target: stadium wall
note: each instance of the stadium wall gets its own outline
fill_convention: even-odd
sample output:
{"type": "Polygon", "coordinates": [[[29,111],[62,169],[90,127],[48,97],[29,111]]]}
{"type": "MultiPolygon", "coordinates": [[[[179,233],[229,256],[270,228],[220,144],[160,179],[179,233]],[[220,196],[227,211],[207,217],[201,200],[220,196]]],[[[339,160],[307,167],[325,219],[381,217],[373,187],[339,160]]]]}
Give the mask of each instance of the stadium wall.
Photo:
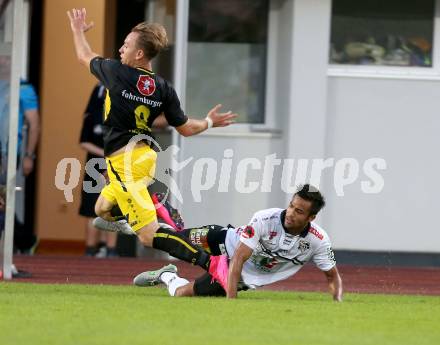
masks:
{"type": "Polygon", "coordinates": [[[56,0],[46,0],[44,4],[43,17],[43,35],[40,98],[42,119],[42,128],[38,156],[38,174],[36,206],[36,230],[40,240],[84,240],[85,223],[84,219],[78,216],[81,183],[73,191],[73,202],[67,202],[63,192],[55,187],[55,177],[57,165],[64,158],[76,158],[83,164],[86,153],[79,148],[79,137],[83,115],[88,99],[96,81],[76,59],[72,42],[71,32],[66,13],[68,9],[83,7],[87,8],[89,18],[93,18],[96,26],[87,35],[91,45],[98,54],[113,52],[114,48],[113,43],[114,31],[114,1],[96,0],[87,0],[83,1],[71,0],[60,1],[56,0]]]}
{"type": "MultiPolygon", "coordinates": [[[[262,163],[268,154],[276,153],[278,158],[333,159],[333,165],[323,170],[322,177],[318,182],[329,203],[317,220],[329,232],[336,250],[365,253],[403,253],[427,253],[436,258],[440,251],[440,236],[430,215],[436,213],[435,196],[440,189],[436,177],[440,167],[436,159],[436,130],[438,123],[436,94],[440,82],[435,78],[391,78],[339,76],[330,73],[328,62],[331,10],[331,1],[314,2],[302,0],[276,2],[278,11],[272,16],[277,22],[276,45],[276,66],[271,69],[277,76],[277,82],[274,86],[276,127],[282,131],[276,135],[268,130],[265,134],[253,132],[240,134],[231,132],[228,137],[223,130],[224,137],[206,135],[184,141],[185,157],[202,157],[205,151],[220,163],[224,148],[234,147],[241,151],[238,157],[257,157],[262,163]],[[357,162],[359,170],[354,181],[339,183],[334,163],[345,159],[357,162]],[[383,183],[375,192],[365,192],[365,185],[375,183],[365,171],[366,161],[377,158],[385,163],[386,169],[375,169],[383,183]],[[415,231],[421,235],[415,237],[415,231]]],[[[184,214],[192,226],[210,222],[241,224],[248,221],[255,210],[267,207],[285,207],[291,195],[278,187],[280,176],[275,173],[272,191],[267,194],[259,190],[247,196],[233,191],[227,194],[218,193],[217,188],[202,192],[204,203],[193,202],[190,190],[190,175],[183,176],[184,203],[184,214]]],[[[248,175],[248,181],[259,181],[261,171],[248,175]]],[[[307,178],[312,179],[309,166],[307,178]]]]}
{"type": "Polygon", "coordinates": [[[371,157],[379,157],[385,159],[387,169],[380,172],[384,180],[383,190],[377,194],[366,194],[361,191],[359,182],[346,186],[344,196],[339,197],[333,193],[328,193],[328,207],[326,211],[326,224],[331,231],[335,248],[342,249],[380,251],[387,250],[394,251],[439,253],[440,234],[434,224],[437,211],[436,197],[440,190],[440,183],[437,177],[440,167],[438,159],[437,130],[440,125],[440,119],[438,115],[438,98],[439,80],[418,80],[336,77],[329,77],[327,155],[334,158],[351,157],[361,162],[371,157]]]}

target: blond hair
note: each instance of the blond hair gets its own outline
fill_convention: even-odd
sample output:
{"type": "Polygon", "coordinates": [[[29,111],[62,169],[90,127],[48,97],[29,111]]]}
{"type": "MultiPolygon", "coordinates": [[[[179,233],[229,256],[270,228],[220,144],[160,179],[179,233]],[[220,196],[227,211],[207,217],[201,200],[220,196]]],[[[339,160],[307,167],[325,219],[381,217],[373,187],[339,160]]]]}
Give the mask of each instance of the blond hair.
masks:
{"type": "Polygon", "coordinates": [[[150,60],[154,58],[162,49],[166,48],[168,44],[168,40],[166,31],[164,27],[160,24],[156,23],[150,23],[142,22],[135,26],[131,31],[134,32],[139,33],[136,44],[138,48],[142,50],[147,58],[150,60]]]}

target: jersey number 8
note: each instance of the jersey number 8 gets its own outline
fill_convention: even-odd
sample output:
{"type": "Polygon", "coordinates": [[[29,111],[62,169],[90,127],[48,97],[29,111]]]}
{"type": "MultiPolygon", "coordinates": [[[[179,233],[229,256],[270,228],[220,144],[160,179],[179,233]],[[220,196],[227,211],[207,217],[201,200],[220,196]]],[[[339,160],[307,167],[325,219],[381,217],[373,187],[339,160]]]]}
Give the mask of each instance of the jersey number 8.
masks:
{"type": "Polygon", "coordinates": [[[150,114],[150,110],[144,105],[140,105],[134,110],[136,121],[136,127],[139,129],[145,129],[149,130],[149,126],[148,128],[147,123],[150,114]]]}

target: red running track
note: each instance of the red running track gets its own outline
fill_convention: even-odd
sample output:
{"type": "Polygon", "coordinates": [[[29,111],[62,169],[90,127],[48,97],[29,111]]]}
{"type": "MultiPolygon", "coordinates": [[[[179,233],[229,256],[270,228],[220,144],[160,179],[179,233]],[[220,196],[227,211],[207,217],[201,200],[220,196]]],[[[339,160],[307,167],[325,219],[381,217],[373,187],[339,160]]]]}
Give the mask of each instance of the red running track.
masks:
{"type": "MultiPolygon", "coordinates": [[[[38,255],[34,256],[14,256],[14,262],[18,269],[29,271],[33,274],[31,278],[12,280],[18,282],[73,284],[99,284],[128,285],[132,283],[132,278],[137,274],[143,271],[156,269],[162,267],[167,262],[142,258],[121,258],[103,259],[75,256],[63,256],[38,255]]],[[[337,267],[341,274],[346,292],[363,293],[410,294],[433,295],[440,295],[440,268],[379,267],[341,265],[337,267]]],[[[316,291],[327,291],[326,279],[324,275],[312,265],[307,265],[296,275],[292,278],[266,287],[266,289],[277,290],[316,291]]],[[[192,279],[203,273],[202,269],[192,266],[181,261],[174,261],[181,276],[188,279],[192,279]]]]}

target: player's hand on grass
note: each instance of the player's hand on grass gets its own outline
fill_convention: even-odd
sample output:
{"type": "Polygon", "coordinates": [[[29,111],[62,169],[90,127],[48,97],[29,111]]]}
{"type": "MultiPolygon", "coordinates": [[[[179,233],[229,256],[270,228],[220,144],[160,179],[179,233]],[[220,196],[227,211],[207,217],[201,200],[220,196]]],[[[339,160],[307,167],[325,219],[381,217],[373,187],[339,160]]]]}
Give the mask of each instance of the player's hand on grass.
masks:
{"type": "Polygon", "coordinates": [[[86,22],[86,10],[87,9],[84,8],[80,9],[72,9],[71,11],[67,11],[67,14],[70,20],[71,27],[72,31],[85,32],[92,28],[94,26],[94,22],[90,22],[88,25],[86,22]]]}
{"type": "Polygon", "coordinates": [[[211,119],[213,123],[213,127],[224,127],[234,123],[234,120],[238,115],[229,111],[225,113],[220,113],[219,111],[222,106],[221,104],[218,104],[208,112],[207,116],[211,119]]]}

